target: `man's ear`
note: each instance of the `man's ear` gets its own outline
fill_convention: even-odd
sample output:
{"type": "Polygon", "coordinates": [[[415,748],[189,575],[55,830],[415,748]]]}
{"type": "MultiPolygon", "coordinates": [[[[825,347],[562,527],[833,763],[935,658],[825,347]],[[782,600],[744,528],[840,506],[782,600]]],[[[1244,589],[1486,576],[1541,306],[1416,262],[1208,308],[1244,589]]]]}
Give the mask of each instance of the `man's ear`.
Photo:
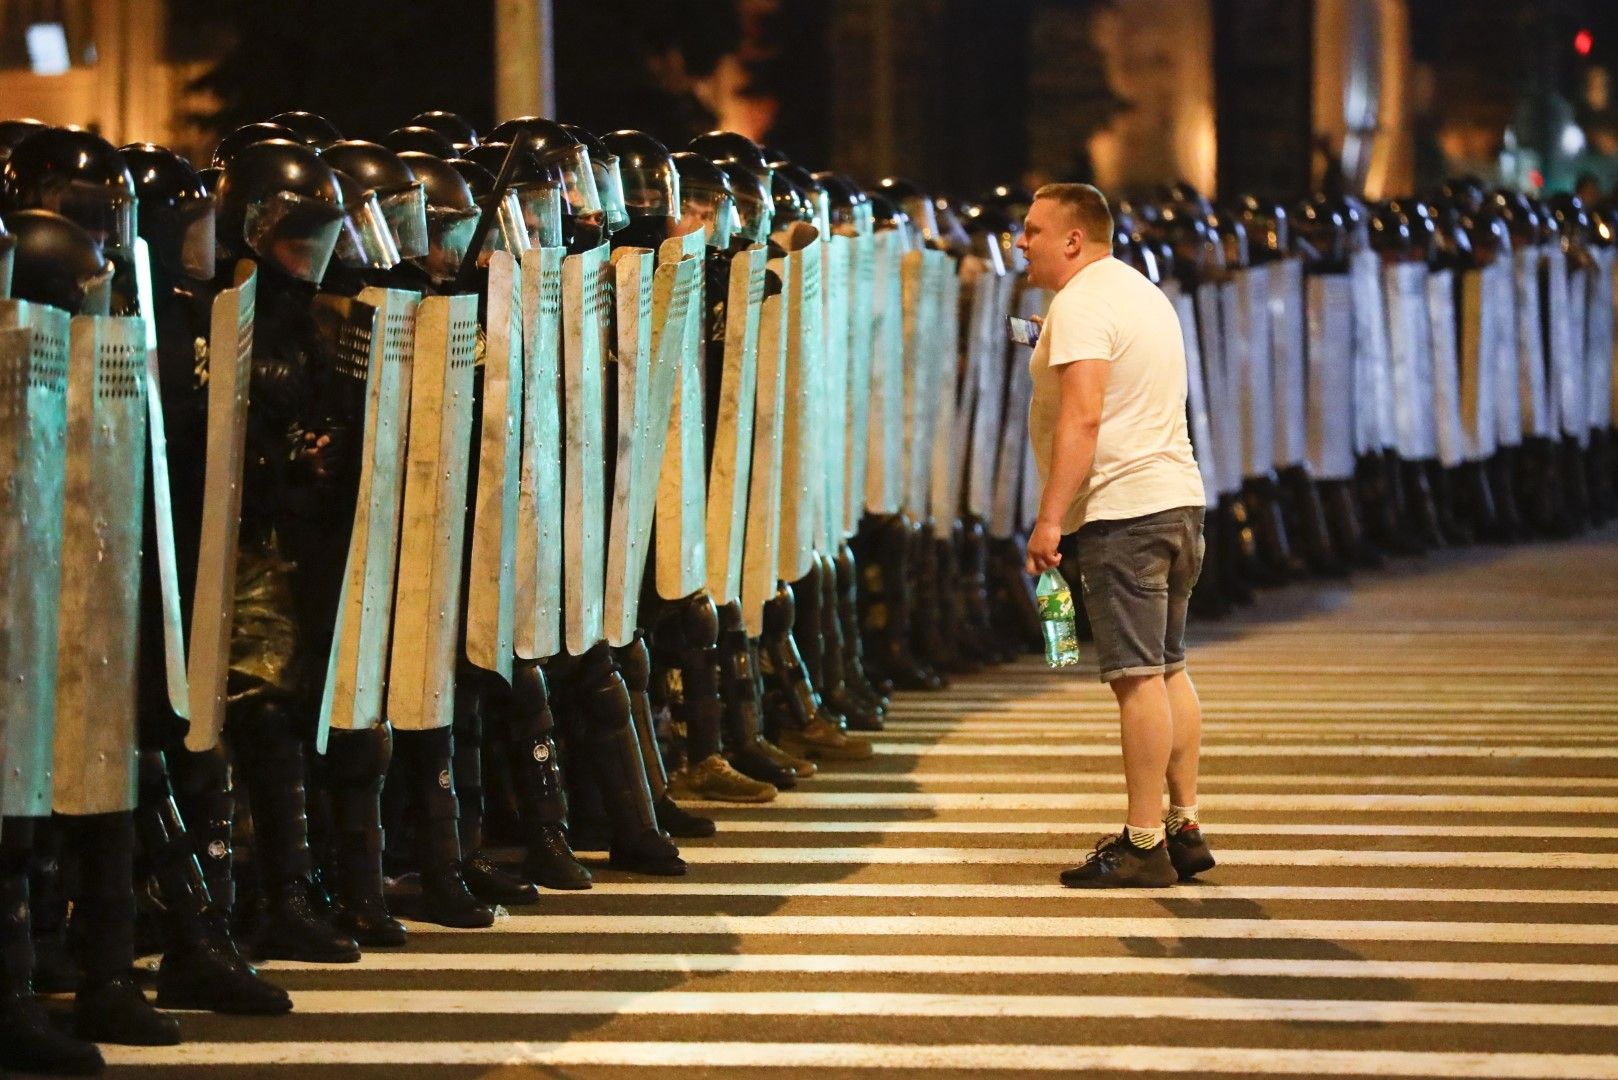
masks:
{"type": "Polygon", "coordinates": [[[1069,231],[1068,238],[1068,244],[1075,250],[1082,250],[1085,240],[1085,234],[1082,228],[1076,228],[1069,231]]]}

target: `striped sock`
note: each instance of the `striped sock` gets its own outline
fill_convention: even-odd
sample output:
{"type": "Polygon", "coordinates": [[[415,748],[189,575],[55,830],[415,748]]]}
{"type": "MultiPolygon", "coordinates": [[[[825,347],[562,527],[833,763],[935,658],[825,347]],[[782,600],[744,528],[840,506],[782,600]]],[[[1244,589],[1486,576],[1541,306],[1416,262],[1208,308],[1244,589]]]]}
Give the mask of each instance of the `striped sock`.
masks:
{"type": "Polygon", "coordinates": [[[1198,828],[1198,807],[1194,804],[1187,806],[1178,806],[1171,804],[1167,815],[1164,820],[1166,830],[1171,833],[1176,833],[1186,827],[1198,828]]]}
{"type": "Polygon", "coordinates": [[[1126,833],[1131,844],[1141,850],[1151,850],[1164,842],[1165,832],[1164,828],[1140,827],[1126,825],[1126,833]]]}

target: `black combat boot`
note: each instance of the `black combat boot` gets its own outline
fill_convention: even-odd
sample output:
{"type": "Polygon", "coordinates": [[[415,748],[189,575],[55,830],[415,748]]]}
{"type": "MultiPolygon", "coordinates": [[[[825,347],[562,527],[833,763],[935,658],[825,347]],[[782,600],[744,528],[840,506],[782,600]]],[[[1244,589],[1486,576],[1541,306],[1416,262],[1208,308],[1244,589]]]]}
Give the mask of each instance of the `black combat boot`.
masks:
{"type": "Polygon", "coordinates": [[[949,582],[939,561],[939,554],[932,535],[932,521],[909,522],[909,592],[912,598],[911,640],[912,652],[924,666],[934,672],[940,687],[948,685],[947,673],[960,667],[953,639],[946,631],[943,592],[949,582]]]}
{"type": "Polygon", "coordinates": [[[845,718],[847,729],[858,731],[881,730],[884,709],[873,704],[862,696],[851,681],[845,660],[846,650],[840,618],[836,563],[832,556],[818,555],[820,595],[819,614],[822,642],[821,681],[816,684],[829,708],[845,718]]]}
{"type": "Polygon", "coordinates": [[[1484,464],[1487,480],[1499,527],[1499,541],[1507,543],[1520,542],[1529,535],[1517,494],[1517,447],[1500,446],[1484,464]]]}
{"type": "Polygon", "coordinates": [[[1032,579],[1026,572],[1026,539],[1016,535],[1004,538],[990,537],[988,544],[988,582],[993,617],[997,623],[996,638],[1003,643],[1002,659],[1012,660],[1025,654],[1043,652],[1043,627],[1032,579]]]}
{"type": "Polygon", "coordinates": [[[392,757],[392,732],[385,723],[362,731],[331,730],[327,753],[335,833],[337,892],[337,925],[363,947],[397,948],[406,945],[406,927],[389,913],[385,897],[382,860],[384,845],[381,811],[382,786],[392,757]]]}
{"type": "Polygon", "coordinates": [[[910,528],[901,514],[882,517],[867,517],[861,531],[863,554],[858,563],[861,628],[867,669],[878,682],[901,690],[937,689],[941,684],[937,675],[912,652],[912,583],[910,575],[910,528]]]}
{"type": "Polygon", "coordinates": [[[593,884],[589,871],[576,860],[567,839],[568,807],[546,677],[538,661],[516,660],[508,709],[503,712],[502,742],[510,769],[526,851],[521,872],[526,879],[546,888],[561,890],[585,890],[593,884]]]}
{"type": "Polygon", "coordinates": [[[780,732],[776,740],[788,753],[814,760],[865,760],[873,754],[869,741],[848,735],[838,717],[825,709],[800,657],[792,631],[795,601],[792,590],[783,583],[765,606],[763,633],[760,638],[759,667],[763,684],[766,731],[770,731],[773,713],[774,725],[780,732]]]}
{"type": "Polygon", "coordinates": [[[1283,514],[1283,507],[1274,477],[1267,473],[1260,476],[1249,477],[1244,480],[1240,496],[1246,516],[1253,531],[1257,554],[1258,583],[1267,586],[1283,585],[1303,570],[1301,562],[1295,560],[1292,541],[1283,514]]]}
{"type": "Polygon", "coordinates": [[[718,609],[719,628],[716,655],[726,756],[735,769],[743,775],[783,790],[794,788],[798,779],[814,775],[814,763],[790,755],[765,739],[762,730],[762,697],[752,645],[748,637],[739,603],[731,602],[718,609]]]}
{"type": "Polygon", "coordinates": [[[463,876],[459,826],[459,807],[453,779],[453,733],[450,726],[421,731],[398,731],[395,736],[397,760],[421,804],[419,851],[422,919],[452,928],[481,928],[494,924],[494,911],[474,897],[463,876]]]}
{"type": "MultiPolygon", "coordinates": [[[[1348,575],[1348,552],[1334,543],[1333,532],[1328,522],[1323,493],[1302,463],[1282,469],[1277,478],[1277,486],[1287,528],[1309,572],[1318,577],[1339,578],[1348,575]]],[[[1358,522],[1355,516],[1353,530],[1358,535],[1358,522]]],[[[1351,500],[1348,505],[1349,511],[1353,511],[1351,500]]]]}
{"type": "Polygon", "coordinates": [[[492,729],[497,727],[493,715],[513,708],[510,695],[493,686],[489,689],[487,707],[481,678],[474,672],[461,672],[456,681],[453,729],[453,776],[458,799],[461,849],[464,855],[463,877],[474,896],[487,905],[521,906],[538,902],[536,885],[504,870],[483,851],[485,802],[484,778],[486,758],[498,757],[500,750],[509,750],[509,744],[492,729]]]}
{"type": "Polygon", "coordinates": [[[680,838],[703,838],[714,834],[715,826],[712,820],[679,807],[670,795],[667,771],[655,729],[649,696],[651,678],[650,657],[642,632],[637,629],[634,641],[613,653],[628,695],[633,728],[640,742],[643,764],[658,823],[670,836],[680,838]]]}
{"type": "Polygon", "coordinates": [[[853,549],[846,542],[840,545],[835,561],[836,610],[843,650],[843,664],[845,684],[851,694],[881,719],[889,704],[886,694],[876,686],[865,670],[863,645],[860,630],[859,601],[859,576],[853,549]]]}

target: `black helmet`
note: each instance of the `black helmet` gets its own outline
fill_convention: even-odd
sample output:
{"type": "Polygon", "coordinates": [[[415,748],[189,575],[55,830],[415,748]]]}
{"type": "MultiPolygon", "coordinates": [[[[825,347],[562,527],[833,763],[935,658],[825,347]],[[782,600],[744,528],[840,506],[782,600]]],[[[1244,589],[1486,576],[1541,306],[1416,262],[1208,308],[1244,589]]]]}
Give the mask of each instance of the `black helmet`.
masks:
{"type": "Polygon", "coordinates": [[[114,269],[91,234],[67,218],[47,210],[30,209],[6,213],[4,222],[14,238],[14,267],[10,293],[17,299],[54,306],[74,314],[109,314],[114,269]]]}
{"type": "MultiPolygon", "coordinates": [[[[530,152],[520,147],[516,149],[515,168],[501,214],[515,214],[510,223],[522,225],[522,248],[561,246],[569,234],[566,225],[570,223],[563,210],[564,199],[560,169],[541,166],[530,152]]],[[[512,148],[509,143],[490,141],[468,150],[466,160],[483,168],[490,176],[488,191],[481,191],[475,177],[467,177],[479,201],[490,197],[500,170],[512,148]]],[[[506,229],[508,223],[502,218],[502,230],[506,229]]],[[[509,240],[506,247],[513,248],[509,240]]]]}
{"type": "Polygon", "coordinates": [[[702,155],[719,166],[735,165],[753,174],[761,183],[765,190],[769,190],[771,170],[764,153],[754,141],[737,132],[717,130],[697,136],[688,145],[688,149],[702,155]]]}
{"type": "Polygon", "coordinates": [[[1239,213],[1226,210],[1217,210],[1208,217],[1208,224],[1220,241],[1224,252],[1224,262],[1227,267],[1244,267],[1250,265],[1250,253],[1247,229],[1239,213]]]}
{"type": "Polygon", "coordinates": [[[1237,213],[1246,230],[1251,258],[1256,263],[1272,262],[1286,257],[1290,252],[1289,222],[1285,209],[1278,203],[1249,194],[1242,197],[1238,205],[1237,213]]]}
{"type": "Polygon", "coordinates": [[[48,128],[33,132],[18,143],[0,173],[0,210],[47,209],[64,215],[86,229],[107,250],[129,250],[135,237],[135,186],[123,158],[109,142],[86,130],[48,128]]]}
{"type": "Polygon", "coordinates": [[[813,174],[827,195],[830,220],[835,225],[846,225],[854,228],[861,233],[869,233],[872,226],[869,201],[864,192],[850,177],[830,171],[821,171],[813,174]]]}
{"type": "Polygon", "coordinates": [[[895,231],[901,236],[901,249],[907,251],[921,248],[921,241],[909,216],[899,204],[885,192],[877,191],[869,194],[876,232],[895,231]]]}
{"type": "Polygon", "coordinates": [[[198,175],[206,191],[211,195],[216,194],[219,178],[223,170],[217,166],[212,165],[198,170],[198,175]]]}
{"type": "Polygon", "coordinates": [[[4,163],[17,143],[37,131],[46,129],[50,126],[39,120],[28,118],[0,120],[0,166],[4,163]]]}
{"type": "Polygon", "coordinates": [[[812,211],[810,221],[824,235],[829,235],[831,223],[829,195],[816,177],[806,169],[789,161],[772,159],[771,166],[777,173],[786,175],[803,194],[812,211]]]}
{"type": "Polygon", "coordinates": [[[564,212],[578,224],[600,228],[605,226],[605,215],[589,150],[577,137],[557,122],[536,116],[526,116],[505,121],[490,132],[489,139],[519,143],[527,148],[541,167],[559,169],[567,206],[564,212]]]}
{"type": "Polygon", "coordinates": [[[386,270],[397,266],[401,260],[400,252],[377,193],[346,172],[334,168],[333,172],[342,195],[345,222],[333,254],[336,263],[347,268],[386,270]]]}
{"type": "Polygon", "coordinates": [[[620,195],[625,209],[630,219],[657,218],[677,220],[681,217],[682,202],[680,176],[667,147],[654,137],[641,131],[626,129],[609,133],[601,140],[605,150],[616,160],[616,170],[621,186],[620,195]]]}
{"type": "Polygon", "coordinates": [[[390,132],[380,140],[382,144],[398,153],[413,152],[425,153],[443,160],[458,156],[459,152],[453,144],[439,132],[424,126],[412,125],[398,128],[390,132]]]}
{"type": "Polygon", "coordinates": [[[422,258],[427,252],[426,200],[421,184],[397,153],[377,143],[355,140],[335,143],[321,153],[332,167],[348,174],[377,195],[401,258],[422,258]]]}
{"type": "Polygon", "coordinates": [[[316,284],[322,279],[346,220],[339,184],[332,168],[314,150],[300,143],[273,140],[244,147],[223,170],[218,188],[220,240],[232,254],[253,254],[259,261],[292,278],[316,284]]]}
{"type": "Polygon", "coordinates": [[[1341,208],[1329,203],[1311,199],[1303,202],[1296,209],[1291,221],[1293,231],[1301,253],[1310,269],[1346,270],[1349,250],[1348,224],[1341,208]]]}
{"type": "Polygon", "coordinates": [[[460,155],[464,156],[466,152],[479,144],[479,137],[472,125],[457,113],[443,110],[431,110],[416,115],[407,122],[409,126],[426,127],[439,133],[449,141],[460,155]]]}
{"type": "Polygon", "coordinates": [[[769,180],[764,178],[746,166],[736,162],[716,162],[708,158],[725,176],[733,194],[737,214],[736,235],[752,243],[762,243],[768,239],[773,226],[774,199],[769,180]]]}
{"type": "Polygon", "coordinates": [[[939,237],[938,246],[959,258],[970,251],[970,242],[961,219],[959,210],[963,204],[944,196],[935,196],[932,201],[939,229],[939,237]]]}
{"type": "Polygon", "coordinates": [[[722,250],[729,247],[739,222],[735,197],[728,178],[721,168],[700,155],[689,151],[682,151],[669,156],[678,175],[681,206],[680,219],[683,231],[692,231],[699,226],[705,229],[708,246],[722,250]]]}
{"type": "Polygon", "coordinates": [[[319,149],[326,147],[343,139],[342,133],[327,118],[311,112],[295,110],[280,113],[268,118],[268,122],[286,127],[295,132],[297,140],[319,149]]]}
{"type": "Polygon", "coordinates": [[[296,132],[290,128],[279,124],[265,123],[255,123],[240,127],[226,134],[217,145],[212,154],[211,165],[217,168],[224,168],[243,147],[274,139],[301,142],[296,132]]]}
{"type": "Polygon", "coordinates": [[[772,219],[772,229],[778,229],[797,222],[815,224],[815,210],[804,191],[783,170],[773,170],[771,186],[773,208],[772,219]]]}
{"type": "Polygon", "coordinates": [[[422,185],[426,200],[429,251],[420,264],[434,280],[442,283],[453,278],[465,256],[478,222],[479,210],[470,186],[460,171],[448,161],[426,153],[408,151],[399,155],[422,185]]]}
{"type": "Polygon", "coordinates": [[[934,205],[928,194],[911,180],[897,177],[887,177],[878,182],[878,190],[903,209],[910,220],[913,228],[919,231],[921,241],[930,244],[939,240],[939,230],[934,205]]]}
{"type": "Polygon", "coordinates": [[[214,200],[191,163],[170,149],[150,143],[134,143],[119,149],[131,173],[138,199],[137,230],[150,247],[154,264],[170,274],[184,276],[201,281],[211,280],[215,272],[215,223],[214,200]]]}
{"type": "Polygon", "coordinates": [[[630,215],[626,207],[619,160],[616,153],[603,141],[577,125],[563,123],[558,125],[572,135],[588,150],[595,178],[597,191],[604,212],[609,233],[618,231],[629,223],[630,215]]]}
{"type": "Polygon", "coordinates": [[[3,221],[0,221],[0,299],[9,298],[12,275],[13,256],[15,245],[15,238],[10,235],[5,228],[3,221]]]}
{"type": "MultiPolygon", "coordinates": [[[[482,251],[506,250],[518,257],[532,246],[522,203],[516,189],[508,189],[499,206],[493,212],[494,218],[485,234],[482,251]]],[[[482,211],[489,212],[487,204],[492,197],[496,180],[495,174],[477,162],[462,158],[454,158],[446,162],[466,181],[474,200],[482,211]]],[[[551,217],[558,245],[560,241],[561,221],[559,192],[553,192],[549,204],[554,209],[551,217]]]]}
{"type": "Polygon", "coordinates": [[[1034,197],[1022,185],[1003,183],[994,186],[980,201],[983,205],[992,206],[1005,212],[1019,223],[1025,219],[1034,197]]]}

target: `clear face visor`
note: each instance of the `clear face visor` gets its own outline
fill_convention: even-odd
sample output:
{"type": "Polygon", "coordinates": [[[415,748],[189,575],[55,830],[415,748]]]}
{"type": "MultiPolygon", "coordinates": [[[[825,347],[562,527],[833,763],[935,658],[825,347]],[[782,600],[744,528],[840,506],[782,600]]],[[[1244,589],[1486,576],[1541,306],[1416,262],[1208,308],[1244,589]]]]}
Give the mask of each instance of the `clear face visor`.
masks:
{"type": "Polygon", "coordinates": [[[425,260],[428,275],[440,283],[454,277],[464,259],[478,225],[481,212],[476,209],[454,210],[429,208],[427,212],[429,245],[425,260]]]}
{"type": "Polygon", "coordinates": [[[378,193],[382,211],[393,237],[399,255],[404,258],[420,258],[427,254],[429,241],[428,237],[425,193],[423,185],[418,181],[406,187],[378,193]]]}
{"type": "Polygon", "coordinates": [[[903,208],[910,220],[910,229],[913,240],[913,246],[920,247],[927,241],[935,240],[940,236],[940,232],[935,208],[930,199],[913,197],[903,199],[903,208]]]}
{"type": "Polygon", "coordinates": [[[216,271],[216,217],[212,198],[195,200],[181,207],[179,211],[180,237],[179,263],[187,275],[196,280],[204,281],[211,280],[216,271]]]}
{"type": "Polygon", "coordinates": [[[42,200],[44,209],[52,210],[70,219],[88,231],[104,249],[110,251],[131,250],[136,233],[136,198],[126,192],[110,190],[104,186],[72,181],[53,190],[42,200]]]}
{"type": "Polygon", "coordinates": [[[874,209],[868,201],[863,201],[853,205],[854,224],[861,235],[873,235],[875,230],[874,209]]]}
{"type": "Polygon", "coordinates": [[[728,191],[705,188],[694,190],[687,189],[681,198],[680,231],[682,235],[701,228],[705,231],[707,246],[722,250],[730,246],[739,224],[734,198],[728,191]]]}
{"type": "Polygon", "coordinates": [[[570,215],[577,217],[603,216],[604,209],[600,193],[595,180],[595,172],[587,147],[578,144],[547,156],[542,164],[553,165],[560,169],[570,215]]]}
{"type": "Polygon", "coordinates": [[[630,223],[626,190],[620,167],[620,160],[615,154],[602,160],[592,159],[592,163],[598,195],[601,201],[609,231],[618,231],[630,223]]]}
{"type": "Polygon", "coordinates": [[[9,298],[12,278],[15,242],[12,237],[5,235],[0,235],[0,299],[9,298]]]}
{"type": "MultiPolygon", "coordinates": [[[[243,239],[251,250],[291,277],[313,284],[320,282],[350,218],[342,209],[328,202],[281,191],[271,198],[249,206],[244,217],[243,239]]],[[[381,221],[382,233],[387,236],[385,221],[381,221]]]]}
{"type": "Polygon", "coordinates": [[[116,268],[109,261],[99,273],[79,281],[81,298],[77,314],[83,315],[106,316],[111,314],[112,285],[116,268]]]}
{"type": "Polygon", "coordinates": [[[390,269],[400,262],[401,256],[382,205],[375,192],[367,191],[360,193],[348,192],[346,210],[335,253],[341,265],[351,268],[390,269]]]}
{"type": "Polygon", "coordinates": [[[744,239],[756,243],[762,243],[768,240],[772,224],[773,212],[773,202],[765,198],[761,191],[744,190],[735,193],[734,199],[738,220],[735,233],[744,239]]]}
{"type": "Polygon", "coordinates": [[[525,185],[508,192],[506,205],[515,210],[515,223],[524,236],[525,249],[532,247],[557,247],[563,245],[563,192],[551,183],[525,185]]]}
{"type": "Polygon", "coordinates": [[[671,161],[648,168],[630,168],[622,178],[624,206],[632,217],[668,217],[677,220],[681,218],[684,204],[679,176],[671,161]]]}
{"type": "Polygon", "coordinates": [[[831,211],[829,195],[822,189],[817,192],[812,190],[809,195],[809,201],[813,212],[814,222],[822,237],[831,235],[831,211]]]}
{"type": "Polygon", "coordinates": [[[1002,276],[1008,271],[998,239],[992,234],[980,234],[971,235],[971,249],[973,253],[984,260],[986,271],[996,276],[1002,276]]]}

